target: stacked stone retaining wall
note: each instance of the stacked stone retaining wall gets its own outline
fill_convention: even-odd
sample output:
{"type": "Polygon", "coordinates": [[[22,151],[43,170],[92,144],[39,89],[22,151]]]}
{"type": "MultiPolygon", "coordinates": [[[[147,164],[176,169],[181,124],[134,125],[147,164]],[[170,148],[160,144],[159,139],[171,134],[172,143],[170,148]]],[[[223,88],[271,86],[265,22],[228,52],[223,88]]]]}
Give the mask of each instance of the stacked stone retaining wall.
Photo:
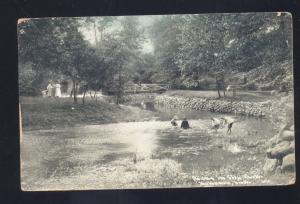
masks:
{"type": "Polygon", "coordinates": [[[192,97],[169,96],[163,95],[159,95],[155,97],[155,104],[161,105],[173,108],[187,109],[192,110],[199,110],[215,112],[222,113],[230,113],[239,114],[258,117],[264,117],[269,110],[271,106],[271,102],[267,101],[268,102],[252,102],[238,101],[234,101],[223,99],[221,100],[215,99],[192,97]]]}

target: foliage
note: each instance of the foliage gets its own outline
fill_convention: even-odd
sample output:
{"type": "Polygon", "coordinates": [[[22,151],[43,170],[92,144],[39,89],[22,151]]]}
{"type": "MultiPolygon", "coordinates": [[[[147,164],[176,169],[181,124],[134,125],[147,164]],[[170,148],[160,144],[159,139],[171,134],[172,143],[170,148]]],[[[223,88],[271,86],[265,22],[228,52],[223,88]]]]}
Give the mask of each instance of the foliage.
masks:
{"type": "MultiPolygon", "coordinates": [[[[284,13],[279,14],[273,13],[249,13],[245,14],[225,14],[203,15],[164,16],[156,20],[152,29],[151,29],[157,60],[166,81],[174,84],[174,78],[180,77],[182,85],[188,88],[201,88],[197,82],[205,77],[213,77],[215,72],[224,71],[229,75],[236,72],[247,72],[259,67],[262,71],[286,60],[291,62],[291,19],[289,15],[284,13]]],[[[270,71],[275,74],[267,80],[270,82],[274,80],[279,71],[286,73],[283,67],[276,66],[280,69],[270,71]]],[[[249,77],[248,82],[253,84],[251,81],[256,79],[249,77]]],[[[287,68],[291,71],[291,65],[287,68]]],[[[266,81],[261,82],[266,84],[266,81]]]]}
{"type": "Polygon", "coordinates": [[[104,52],[105,59],[103,60],[110,65],[110,69],[104,86],[104,90],[109,93],[116,95],[116,103],[119,104],[124,91],[124,86],[126,82],[132,79],[132,75],[133,71],[132,67],[140,61],[139,52],[140,46],[143,39],[141,33],[142,35],[142,30],[138,27],[138,23],[136,18],[132,17],[125,17],[120,20],[121,26],[121,30],[114,35],[109,36],[103,43],[106,48],[104,52]]]}
{"type": "Polygon", "coordinates": [[[285,13],[249,13],[244,14],[185,15],[173,15],[152,17],[152,24],[148,27],[142,27],[138,17],[130,16],[125,17],[55,18],[33,19],[23,21],[18,25],[19,41],[20,94],[26,94],[27,90],[32,89],[34,96],[44,89],[49,79],[73,81],[73,94],[75,103],[79,83],[84,92],[88,90],[98,91],[102,88],[105,92],[115,95],[118,103],[124,91],[124,85],[129,82],[138,83],[167,83],[176,89],[217,89],[225,94],[226,85],[238,84],[245,89],[252,90],[273,90],[290,91],[292,87],[291,40],[291,17],[285,13]],[[146,38],[150,38],[154,48],[153,53],[143,53],[141,48],[146,38]],[[222,73],[222,77],[218,77],[218,73],[222,73]],[[92,42],[89,38],[94,38],[92,42]]]}

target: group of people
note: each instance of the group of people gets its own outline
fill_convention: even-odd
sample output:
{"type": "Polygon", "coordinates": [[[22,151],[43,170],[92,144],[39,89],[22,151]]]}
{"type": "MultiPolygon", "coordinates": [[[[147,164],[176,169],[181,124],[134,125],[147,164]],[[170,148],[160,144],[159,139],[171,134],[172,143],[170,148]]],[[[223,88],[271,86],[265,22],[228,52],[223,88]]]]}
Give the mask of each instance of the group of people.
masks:
{"type": "MultiPolygon", "coordinates": [[[[217,133],[217,130],[227,125],[227,134],[231,134],[233,123],[235,123],[235,120],[233,118],[229,117],[223,117],[219,119],[217,118],[211,118],[212,125],[212,129],[214,129],[217,133]]],[[[191,128],[186,118],[184,118],[181,123],[181,126],[179,126],[183,129],[186,129],[191,128]]],[[[177,126],[178,125],[177,122],[178,118],[175,116],[174,116],[171,121],[171,125],[173,126],[177,126]]]]}
{"type": "Polygon", "coordinates": [[[46,94],[49,97],[61,97],[61,85],[58,83],[53,84],[52,82],[49,82],[47,87],[46,94]]]}

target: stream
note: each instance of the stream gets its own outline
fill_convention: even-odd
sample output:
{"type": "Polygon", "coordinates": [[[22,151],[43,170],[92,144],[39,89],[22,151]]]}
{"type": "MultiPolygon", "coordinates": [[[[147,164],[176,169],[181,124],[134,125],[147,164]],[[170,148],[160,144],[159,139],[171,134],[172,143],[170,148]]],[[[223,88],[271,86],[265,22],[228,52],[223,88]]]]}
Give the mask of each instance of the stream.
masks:
{"type": "MultiPolygon", "coordinates": [[[[222,128],[217,131],[211,129],[211,117],[222,117],[227,115],[198,111],[175,110],[162,107],[156,107],[151,110],[154,117],[144,118],[137,122],[128,122],[94,125],[90,125],[44,130],[24,131],[21,140],[21,185],[23,190],[63,190],[96,189],[151,188],[179,187],[218,186],[253,185],[270,185],[271,181],[262,172],[266,149],[265,142],[275,134],[272,125],[265,119],[250,118],[231,115],[237,122],[233,125],[232,134],[226,134],[227,128],[222,128]],[[175,114],[179,119],[179,127],[182,118],[186,116],[192,129],[185,130],[171,126],[170,120],[175,114]]],[[[149,111],[134,106],[137,111],[149,111]]]]}

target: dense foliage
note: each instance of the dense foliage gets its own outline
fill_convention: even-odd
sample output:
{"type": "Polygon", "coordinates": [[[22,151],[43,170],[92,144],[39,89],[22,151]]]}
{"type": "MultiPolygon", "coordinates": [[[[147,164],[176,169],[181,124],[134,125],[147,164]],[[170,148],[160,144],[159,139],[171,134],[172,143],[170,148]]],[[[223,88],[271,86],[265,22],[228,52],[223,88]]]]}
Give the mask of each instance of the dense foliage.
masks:
{"type": "Polygon", "coordinates": [[[101,89],[108,93],[117,96],[117,103],[123,93],[125,84],[129,82],[138,83],[167,83],[177,89],[213,89],[224,90],[228,85],[233,84],[239,85],[248,90],[271,90],[276,89],[284,91],[291,89],[292,85],[292,60],[291,17],[285,13],[248,13],[244,14],[185,15],[151,16],[151,23],[148,27],[144,26],[139,17],[65,18],[49,18],[24,20],[19,23],[19,59],[20,95],[37,95],[43,90],[50,79],[72,81],[74,102],[77,102],[77,92],[91,90],[97,91],[101,89]],[[153,52],[143,52],[142,50],[145,40],[150,40],[153,47],[153,52]]]}
{"type": "MultiPolygon", "coordinates": [[[[273,81],[277,75],[290,76],[291,72],[292,45],[291,38],[291,19],[289,15],[285,13],[249,13],[245,14],[229,14],[168,16],[157,18],[151,30],[155,50],[154,54],[165,80],[171,83],[176,87],[187,88],[207,89],[214,81],[214,76],[216,72],[225,71],[228,81],[232,82],[231,76],[236,76],[240,80],[244,79],[245,74],[241,75],[239,73],[246,73],[259,67],[262,73],[266,69],[272,69],[273,79],[272,77],[262,83],[273,81]],[[284,66],[280,66],[283,62],[284,66]]],[[[255,78],[250,78],[245,83],[251,84],[255,78]]],[[[279,88],[275,86],[270,88],[273,89],[279,88]]]]}

